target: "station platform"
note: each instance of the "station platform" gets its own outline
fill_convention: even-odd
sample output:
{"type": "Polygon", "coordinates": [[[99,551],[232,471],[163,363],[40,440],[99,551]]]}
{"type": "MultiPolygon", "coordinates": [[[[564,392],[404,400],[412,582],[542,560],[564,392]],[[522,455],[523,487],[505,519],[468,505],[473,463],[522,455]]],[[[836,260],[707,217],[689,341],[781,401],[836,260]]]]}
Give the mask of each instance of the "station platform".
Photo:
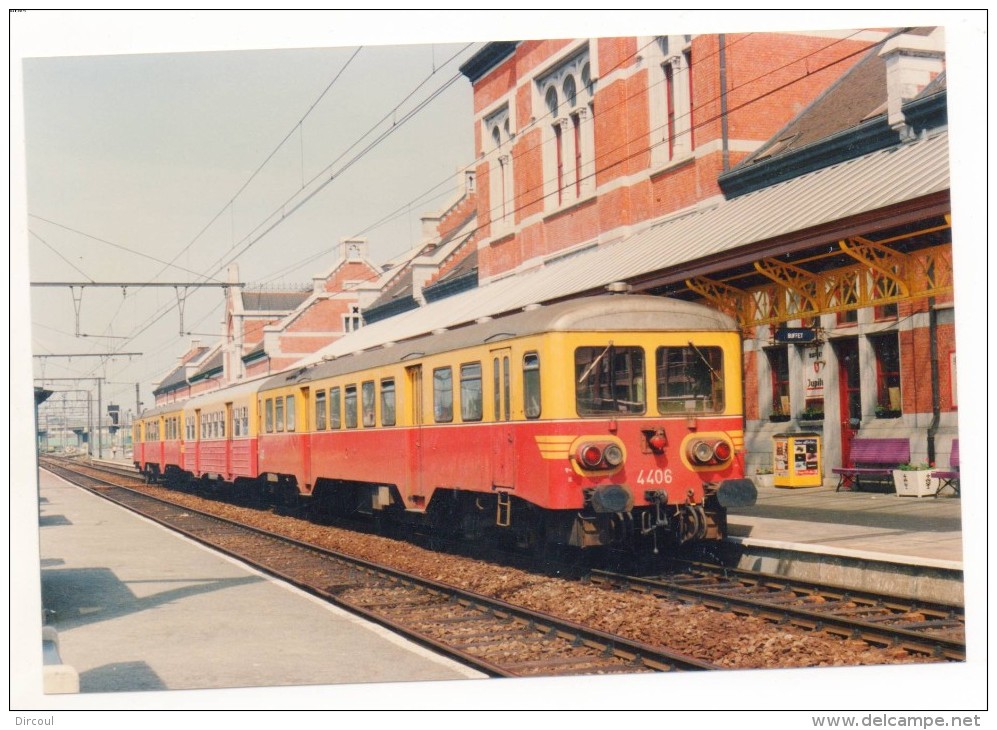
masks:
{"type": "Polygon", "coordinates": [[[485,676],[429,651],[377,625],[365,621],[112,504],[40,470],[40,543],[42,604],[46,625],[57,630],[62,661],[77,670],[80,694],[178,690],[454,680],[485,676]]]}
{"type": "MultiPolygon", "coordinates": [[[[386,682],[438,682],[483,676],[204,547],[73,486],[47,472],[39,470],[41,587],[46,623],[58,631],[62,661],[78,671],[80,698],[92,693],[153,693],[157,690],[178,690],[358,684],[387,687],[386,682]]],[[[761,487],[756,505],[731,511],[729,549],[740,567],[958,604],[962,598],[962,500],[951,496],[917,498],[870,492],[837,492],[829,485],[811,488],[761,487]]]]}
{"type": "Polygon", "coordinates": [[[960,569],[962,562],[962,500],[947,492],[938,497],[900,497],[895,494],[864,491],[836,491],[832,485],[818,487],[785,488],[768,486],[759,488],[757,504],[752,507],[731,509],[729,519],[732,535],[744,543],[789,543],[799,546],[812,545],[824,552],[843,555],[861,554],[874,559],[960,569]]]}
{"type": "Polygon", "coordinates": [[[949,492],[937,497],[911,497],[871,491],[835,491],[835,486],[827,481],[823,486],[794,488],[761,486],[755,506],[729,510],[729,542],[737,548],[739,567],[845,586],[919,597],[928,600],[959,604],[963,603],[963,535],[962,500],[949,492]]]}

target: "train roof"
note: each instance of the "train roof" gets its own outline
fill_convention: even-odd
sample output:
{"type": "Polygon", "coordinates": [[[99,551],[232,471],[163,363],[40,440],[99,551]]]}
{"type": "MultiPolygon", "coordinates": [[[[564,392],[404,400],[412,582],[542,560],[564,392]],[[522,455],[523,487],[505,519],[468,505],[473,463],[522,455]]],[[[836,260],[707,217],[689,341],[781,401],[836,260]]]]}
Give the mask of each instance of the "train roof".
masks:
{"type": "Polygon", "coordinates": [[[184,408],[204,408],[213,404],[221,404],[232,401],[246,395],[254,394],[260,389],[266,378],[257,377],[257,378],[223,388],[199,394],[188,399],[184,403],[184,408]]]}
{"type": "Polygon", "coordinates": [[[243,395],[252,394],[258,391],[266,379],[258,377],[253,380],[193,396],[187,399],[158,406],[145,410],[140,414],[142,419],[179,411],[205,407],[215,403],[222,403],[229,402],[243,395]]]}
{"type": "Polygon", "coordinates": [[[143,410],[138,419],[144,419],[168,413],[175,413],[183,410],[189,401],[185,400],[170,403],[143,410]]]}
{"type": "Polygon", "coordinates": [[[548,305],[534,305],[503,317],[487,318],[448,330],[441,330],[397,343],[387,342],[375,348],[337,357],[333,359],[276,375],[266,380],[259,390],[268,390],[364,369],[402,362],[467,347],[498,342],[548,332],[570,332],[624,330],[647,331],[728,331],[737,329],[735,321],[728,316],[701,304],[662,297],[635,295],[600,295],[564,301],[548,305]]]}

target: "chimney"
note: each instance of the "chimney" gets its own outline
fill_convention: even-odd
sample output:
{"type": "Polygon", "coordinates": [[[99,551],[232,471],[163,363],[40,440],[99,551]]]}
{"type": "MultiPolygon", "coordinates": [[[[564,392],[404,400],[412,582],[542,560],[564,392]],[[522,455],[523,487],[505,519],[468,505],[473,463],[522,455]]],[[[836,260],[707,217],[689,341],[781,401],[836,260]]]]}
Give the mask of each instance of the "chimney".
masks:
{"type": "Polygon", "coordinates": [[[421,217],[421,227],[423,242],[416,244],[421,247],[427,242],[426,239],[434,239],[439,237],[439,226],[442,219],[440,215],[436,214],[426,214],[421,217]]]}
{"type": "Polygon", "coordinates": [[[905,139],[911,138],[911,130],[902,111],[903,104],[917,96],[932,80],[944,70],[944,34],[939,27],[930,36],[900,35],[887,42],[879,54],[886,62],[888,113],[888,124],[905,139]]]}

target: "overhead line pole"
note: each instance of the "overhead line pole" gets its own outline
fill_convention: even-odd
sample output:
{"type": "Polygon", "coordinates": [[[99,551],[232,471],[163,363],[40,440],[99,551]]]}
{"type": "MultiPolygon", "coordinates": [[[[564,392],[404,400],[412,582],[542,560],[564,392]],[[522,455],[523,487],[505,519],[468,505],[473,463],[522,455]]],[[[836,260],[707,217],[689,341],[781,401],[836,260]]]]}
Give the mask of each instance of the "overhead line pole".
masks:
{"type": "Polygon", "coordinates": [[[78,381],[83,380],[96,381],[98,390],[97,419],[98,458],[102,458],[102,425],[101,421],[102,399],[102,383],[106,380],[102,377],[66,377],[50,378],[40,377],[35,379],[43,382],[47,381],[62,381],[69,380],[78,381]]]}

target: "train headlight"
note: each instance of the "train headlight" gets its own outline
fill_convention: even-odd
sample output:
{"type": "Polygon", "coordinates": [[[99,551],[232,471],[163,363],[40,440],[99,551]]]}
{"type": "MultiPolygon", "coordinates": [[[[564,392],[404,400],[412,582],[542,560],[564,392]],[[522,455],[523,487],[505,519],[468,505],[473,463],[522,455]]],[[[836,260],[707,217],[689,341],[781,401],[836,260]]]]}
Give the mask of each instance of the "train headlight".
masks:
{"type": "Polygon", "coordinates": [[[688,454],[691,461],[698,465],[707,465],[714,459],[714,449],[710,444],[702,440],[695,440],[688,445],[688,454]]]}
{"type": "Polygon", "coordinates": [[[617,467],[623,462],[623,450],[616,444],[608,444],[603,453],[603,457],[607,465],[611,467],[617,467]]]}
{"type": "Polygon", "coordinates": [[[620,466],[624,460],[624,450],[619,444],[612,442],[585,442],[578,446],[574,455],[575,461],[584,469],[599,470],[614,469],[620,466]]]}
{"type": "Polygon", "coordinates": [[[732,448],[730,443],[724,440],[718,440],[713,446],[713,452],[715,457],[718,462],[727,462],[732,456],[732,448]]]}
{"type": "Polygon", "coordinates": [[[578,451],[579,461],[585,466],[589,468],[594,468],[599,466],[603,458],[603,451],[598,444],[584,444],[578,451]]]}

